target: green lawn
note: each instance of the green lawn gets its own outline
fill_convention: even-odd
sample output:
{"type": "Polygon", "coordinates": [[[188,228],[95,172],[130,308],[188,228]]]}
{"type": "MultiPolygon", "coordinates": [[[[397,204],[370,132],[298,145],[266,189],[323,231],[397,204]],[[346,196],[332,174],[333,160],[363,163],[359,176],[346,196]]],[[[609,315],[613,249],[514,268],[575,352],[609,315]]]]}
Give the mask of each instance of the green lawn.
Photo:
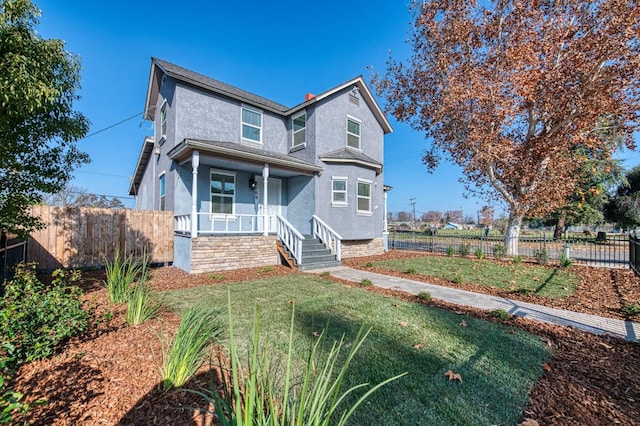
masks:
{"type": "MultiPolygon", "coordinates": [[[[270,357],[277,358],[284,353],[293,301],[295,305],[295,348],[301,364],[315,338],[312,333],[321,331],[327,326],[329,341],[337,340],[344,334],[351,340],[363,323],[374,328],[352,364],[344,389],[362,382],[376,383],[405,371],[410,374],[382,388],[360,407],[351,423],[357,425],[405,425],[428,424],[464,425],[499,424],[511,425],[519,423],[529,389],[542,373],[542,365],[551,356],[538,337],[501,325],[487,322],[437,309],[382,296],[357,287],[350,288],[315,276],[291,275],[272,279],[171,291],[163,294],[164,303],[179,312],[194,303],[203,303],[213,309],[225,309],[227,301],[227,291],[230,287],[235,332],[246,348],[255,306],[259,306],[270,357]],[[450,369],[461,375],[463,382],[449,381],[443,374],[450,369]]],[[[275,363],[274,368],[282,368],[281,363],[275,363]]]]}
{"type": "Polygon", "coordinates": [[[521,263],[505,264],[485,259],[480,260],[468,258],[430,256],[414,258],[373,262],[374,266],[391,270],[403,272],[410,272],[425,276],[441,278],[459,284],[464,283],[477,284],[515,292],[527,293],[550,298],[560,298],[570,296],[574,291],[580,279],[568,270],[521,263]]]}

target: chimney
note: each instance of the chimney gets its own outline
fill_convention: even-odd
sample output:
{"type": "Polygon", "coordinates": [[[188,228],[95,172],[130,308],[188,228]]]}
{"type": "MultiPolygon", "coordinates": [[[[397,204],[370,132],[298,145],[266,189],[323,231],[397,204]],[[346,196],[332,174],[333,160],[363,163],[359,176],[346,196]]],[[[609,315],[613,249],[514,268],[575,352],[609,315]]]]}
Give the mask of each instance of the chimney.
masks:
{"type": "Polygon", "coordinates": [[[305,96],[305,102],[310,100],[316,97],[315,96],[315,95],[311,93],[307,93],[305,96]]]}

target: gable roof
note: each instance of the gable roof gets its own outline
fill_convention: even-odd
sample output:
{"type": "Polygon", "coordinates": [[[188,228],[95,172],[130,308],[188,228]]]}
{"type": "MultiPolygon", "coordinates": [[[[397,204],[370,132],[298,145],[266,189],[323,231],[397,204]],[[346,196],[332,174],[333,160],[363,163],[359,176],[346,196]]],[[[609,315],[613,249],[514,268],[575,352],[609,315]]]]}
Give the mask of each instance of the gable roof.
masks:
{"type": "Polygon", "coordinates": [[[162,74],[167,75],[186,84],[193,86],[240,101],[283,116],[287,116],[325,99],[347,88],[354,86],[360,90],[362,97],[369,107],[386,134],[391,133],[393,129],[368,88],[363,78],[359,76],[318,95],[309,100],[290,108],[278,103],[187,69],[158,58],[152,58],[144,112],[144,118],[148,120],[154,120],[153,110],[156,104],[162,81],[162,74]]]}

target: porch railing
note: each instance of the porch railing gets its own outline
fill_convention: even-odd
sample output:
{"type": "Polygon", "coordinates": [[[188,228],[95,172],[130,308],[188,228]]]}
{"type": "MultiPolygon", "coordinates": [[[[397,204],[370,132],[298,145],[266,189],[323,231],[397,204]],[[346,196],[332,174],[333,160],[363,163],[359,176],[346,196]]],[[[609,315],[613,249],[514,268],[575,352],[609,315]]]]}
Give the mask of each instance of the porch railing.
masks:
{"type": "Polygon", "coordinates": [[[306,238],[292,226],[285,218],[280,215],[276,215],[276,228],[277,236],[289,251],[296,261],[299,266],[302,261],[302,241],[306,238]]]}
{"type": "Polygon", "coordinates": [[[336,258],[339,262],[341,259],[341,243],[342,237],[328,225],[324,222],[317,216],[313,214],[312,219],[312,223],[313,235],[319,239],[336,255],[336,258]]]}
{"type": "MultiPolygon", "coordinates": [[[[256,234],[265,232],[265,225],[264,216],[260,214],[229,214],[223,215],[207,213],[197,213],[197,229],[198,235],[227,234],[250,234],[254,233],[256,234]]],[[[176,233],[191,234],[191,214],[175,215],[174,229],[176,233]]],[[[275,216],[268,216],[267,232],[273,232],[276,227],[276,220],[275,216]]]]}

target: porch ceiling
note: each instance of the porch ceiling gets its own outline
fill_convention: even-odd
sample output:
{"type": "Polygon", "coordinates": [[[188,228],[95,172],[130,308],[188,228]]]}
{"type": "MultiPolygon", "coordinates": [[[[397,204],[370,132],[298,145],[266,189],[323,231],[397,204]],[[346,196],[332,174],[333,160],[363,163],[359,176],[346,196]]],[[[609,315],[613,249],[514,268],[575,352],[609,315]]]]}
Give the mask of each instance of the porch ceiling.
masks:
{"type": "Polygon", "coordinates": [[[269,164],[272,173],[282,176],[309,175],[320,173],[323,169],[319,166],[294,157],[243,145],[238,143],[210,141],[191,139],[185,139],[167,153],[170,158],[179,162],[184,162],[190,160],[192,151],[196,150],[200,152],[200,163],[218,167],[260,173],[265,163],[269,164]]]}

